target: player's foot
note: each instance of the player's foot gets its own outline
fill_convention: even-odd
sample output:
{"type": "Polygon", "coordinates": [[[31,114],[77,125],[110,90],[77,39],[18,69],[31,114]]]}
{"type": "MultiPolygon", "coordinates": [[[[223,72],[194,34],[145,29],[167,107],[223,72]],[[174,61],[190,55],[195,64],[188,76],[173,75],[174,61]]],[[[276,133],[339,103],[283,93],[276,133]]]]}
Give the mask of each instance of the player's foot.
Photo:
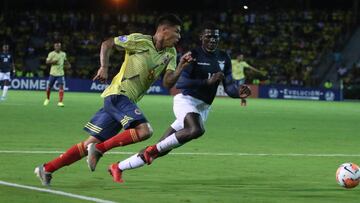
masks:
{"type": "Polygon", "coordinates": [[[41,166],[36,167],[34,172],[40,180],[42,184],[42,185],[46,186],[50,186],[50,182],[52,178],[52,176],[50,172],[46,172],[43,165],[39,165],[41,166]]]}
{"type": "Polygon", "coordinates": [[[0,101],[5,101],[6,99],[6,97],[2,97],[4,96],[0,97],[0,101]]]}
{"type": "Polygon", "coordinates": [[[45,99],[44,103],[42,104],[45,106],[47,106],[49,104],[50,100],[49,99],[45,99]]]}
{"type": "Polygon", "coordinates": [[[96,143],[90,143],[87,147],[88,154],[87,156],[87,160],[88,166],[91,171],[95,171],[96,166],[99,160],[102,156],[102,154],[96,147],[96,143]]]}
{"type": "Polygon", "coordinates": [[[157,156],[158,156],[159,152],[156,147],[156,145],[151,145],[153,146],[148,146],[145,150],[143,154],[145,159],[145,161],[149,166],[153,161],[157,156]]]}
{"type": "Polygon", "coordinates": [[[118,167],[118,163],[114,163],[110,165],[108,169],[109,172],[112,177],[113,175],[113,181],[120,183],[123,183],[124,182],[122,178],[122,172],[118,167]]]}
{"type": "Polygon", "coordinates": [[[64,107],[64,103],[62,102],[58,102],[57,106],[60,107],[64,107]]]}

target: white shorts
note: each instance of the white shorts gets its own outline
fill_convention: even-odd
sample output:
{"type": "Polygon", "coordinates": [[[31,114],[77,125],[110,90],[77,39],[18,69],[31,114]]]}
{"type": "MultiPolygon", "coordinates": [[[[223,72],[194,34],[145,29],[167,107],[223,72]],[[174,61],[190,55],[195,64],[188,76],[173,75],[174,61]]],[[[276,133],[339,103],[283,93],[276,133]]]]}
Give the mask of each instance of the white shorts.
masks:
{"type": "Polygon", "coordinates": [[[7,72],[3,73],[5,72],[0,72],[0,81],[5,80],[10,80],[8,81],[12,80],[10,78],[10,72],[7,72]]]}
{"type": "Polygon", "coordinates": [[[209,111],[211,106],[200,100],[188,95],[184,95],[180,93],[181,94],[177,94],[174,98],[173,105],[173,109],[176,119],[171,125],[172,128],[177,131],[184,128],[184,120],[185,116],[189,113],[199,113],[204,123],[207,119],[209,111]]]}

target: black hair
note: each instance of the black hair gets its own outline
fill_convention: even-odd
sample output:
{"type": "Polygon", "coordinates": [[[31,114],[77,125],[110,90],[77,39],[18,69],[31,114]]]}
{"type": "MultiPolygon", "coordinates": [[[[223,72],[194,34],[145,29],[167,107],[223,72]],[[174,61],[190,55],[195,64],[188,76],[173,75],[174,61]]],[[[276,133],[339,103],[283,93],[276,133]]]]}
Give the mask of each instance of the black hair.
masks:
{"type": "Polygon", "coordinates": [[[218,29],[219,31],[219,27],[215,22],[211,21],[207,21],[203,23],[201,27],[201,29],[202,33],[205,29],[215,30],[218,29]]]}
{"type": "Polygon", "coordinates": [[[163,14],[165,15],[161,15],[157,20],[156,23],[156,27],[160,26],[161,25],[167,25],[174,26],[178,25],[180,26],[182,25],[182,21],[177,15],[173,14],[163,14]]]}

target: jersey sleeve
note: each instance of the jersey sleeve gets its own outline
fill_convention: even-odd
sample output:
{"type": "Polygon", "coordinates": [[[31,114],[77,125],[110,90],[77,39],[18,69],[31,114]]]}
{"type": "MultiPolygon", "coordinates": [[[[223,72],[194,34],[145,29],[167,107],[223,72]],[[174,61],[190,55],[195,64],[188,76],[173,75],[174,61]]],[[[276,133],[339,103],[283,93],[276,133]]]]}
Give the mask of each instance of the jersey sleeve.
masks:
{"type": "Polygon", "coordinates": [[[193,73],[194,63],[196,63],[197,62],[192,62],[192,63],[187,65],[182,72],[176,84],[176,88],[178,89],[195,88],[202,87],[206,85],[206,79],[193,79],[191,76],[192,71],[193,73]]]}
{"type": "Polygon", "coordinates": [[[242,62],[245,69],[246,68],[250,67],[250,66],[247,62],[243,61],[245,62],[242,62]]]}
{"type": "Polygon", "coordinates": [[[53,52],[50,52],[47,57],[46,60],[46,61],[51,60],[54,54],[53,52]]]}
{"type": "Polygon", "coordinates": [[[141,48],[142,43],[145,41],[145,36],[139,33],[133,33],[135,34],[125,35],[119,36],[114,38],[114,41],[115,45],[116,45],[123,48],[128,51],[133,51],[139,48],[141,48]]]}

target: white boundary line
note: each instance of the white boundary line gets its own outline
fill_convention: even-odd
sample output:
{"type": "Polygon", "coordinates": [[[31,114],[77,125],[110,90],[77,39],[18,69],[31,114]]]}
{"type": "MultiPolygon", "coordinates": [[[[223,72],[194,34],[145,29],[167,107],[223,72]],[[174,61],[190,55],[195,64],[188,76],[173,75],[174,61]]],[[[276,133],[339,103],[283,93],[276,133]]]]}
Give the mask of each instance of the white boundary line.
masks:
{"type": "MultiPolygon", "coordinates": [[[[176,155],[182,155],[203,156],[273,156],[294,157],[302,157],[300,156],[307,157],[360,157],[360,154],[315,154],[293,153],[273,153],[275,154],[269,153],[217,153],[205,152],[201,153],[183,152],[175,153],[177,152],[173,152],[169,154],[176,155]]],[[[64,152],[62,151],[19,151],[15,150],[13,151],[7,150],[0,150],[0,154],[60,154],[64,152]]],[[[107,154],[119,154],[128,155],[135,154],[135,152],[107,152],[107,154]]]]}
{"type": "Polygon", "coordinates": [[[91,201],[101,203],[116,203],[116,202],[100,199],[91,197],[74,194],[60,191],[48,189],[41,188],[29,186],[12,183],[3,181],[0,180],[0,185],[2,185],[19,188],[27,189],[32,190],[49,193],[58,195],[70,197],[79,199],[91,201]]]}

